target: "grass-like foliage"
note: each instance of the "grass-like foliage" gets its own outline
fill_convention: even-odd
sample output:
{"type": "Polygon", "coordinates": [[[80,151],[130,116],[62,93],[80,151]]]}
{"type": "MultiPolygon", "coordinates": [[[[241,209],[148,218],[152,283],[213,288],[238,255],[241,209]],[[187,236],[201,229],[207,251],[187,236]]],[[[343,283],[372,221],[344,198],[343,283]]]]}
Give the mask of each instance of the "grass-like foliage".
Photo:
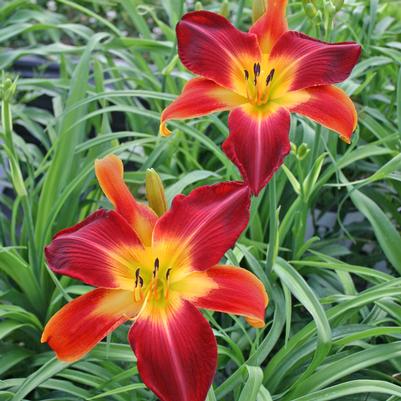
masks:
{"type": "MultiPolygon", "coordinates": [[[[134,355],[126,340],[129,325],[123,325],[83,359],[73,364],[61,363],[40,339],[45,322],[65,303],[90,288],[67,277],[55,276],[45,263],[43,249],[57,231],[74,224],[101,206],[110,207],[95,181],[94,160],[114,152],[124,160],[127,181],[138,200],[144,200],[144,179],[147,168],[155,168],[164,181],[168,201],[201,185],[241,178],[238,172],[219,147],[228,134],[226,113],[170,124],[174,134],[165,139],[158,135],[160,113],[180,92],[190,75],[178,60],[174,27],[184,12],[202,6],[180,0],[60,0],[54,1],[4,0],[0,2],[0,68],[4,71],[1,90],[2,104],[0,162],[0,401],[103,400],[134,401],[157,400],[139,379],[134,355]]],[[[401,370],[401,72],[401,17],[399,1],[349,0],[336,12],[323,0],[305,8],[305,2],[290,1],[288,9],[289,27],[332,42],[355,41],[363,45],[362,58],[342,87],[357,105],[359,123],[351,145],[343,144],[335,134],[293,114],[291,118],[291,154],[266,188],[252,202],[250,223],[233,250],[226,254],[227,263],[247,267],[264,283],[270,298],[264,329],[253,329],[240,317],[204,312],[218,340],[218,370],[207,401],[362,401],[401,400],[400,374],[401,370]]],[[[224,14],[240,29],[247,30],[252,22],[252,1],[203,1],[203,8],[224,14]]]]}

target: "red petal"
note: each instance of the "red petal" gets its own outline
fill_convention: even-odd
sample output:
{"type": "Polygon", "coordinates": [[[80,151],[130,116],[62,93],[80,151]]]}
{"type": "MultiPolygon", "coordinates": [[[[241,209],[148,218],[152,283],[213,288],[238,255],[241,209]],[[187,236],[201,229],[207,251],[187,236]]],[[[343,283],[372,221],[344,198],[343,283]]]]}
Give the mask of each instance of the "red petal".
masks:
{"type": "Polygon", "coordinates": [[[46,326],[42,335],[41,342],[47,342],[52,349],[56,352],[58,358],[64,361],[71,362],[78,360],[87,353],[100,341],[109,333],[133,316],[139,311],[139,305],[134,303],[133,293],[131,291],[102,289],[96,289],[75,299],[67,304],[50,319],[46,326]]]}
{"type": "Polygon", "coordinates": [[[208,11],[197,11],[185,14],[177,26],[178,52],[182,63],[192,72],[210,79],[223,86],[243,94],[244,84],[244,68],[260,60],[260,51],[256,35],[241,32],[237,29],[224,17],[208,11]]]}
{"type": "Polygon", "coordinates": [[[138,370],[143,381],[157,396],[162,401],[205,401],[208,390],[212,383],[217,363],[217,351],[216,342],[212,331],[207,322],[196,308],[187,301],[183,301],[182,306],[163,321],[156,321],[150,318],[146,319],[138,319],[129,333],[129,340],[137,358],[138,370]]]}
{"type": "Polygon", "coordinates": [[[357,113],[354,104],[345,92],[339,88],[332,86],[319,86],[303,90],[310,95],[310,99],[306,102],[295,106],[290,110],[306,116],[332,130],[337,132],[345,142],[349,143],[353,132],[357,124],[357,113]]]}
{"type": "Polygon", "coordinates": [[[181,95],[163,111],[161,118],[161,124],[160,128],[161,132],[164,136],[168,136],[170,132],[165,125],[168,120],[177,119],[184,119],[193,117],[197,117],[218,111],[227,110],[239,105],[246,103],[247,99],[237,94],[218,85],[213,81],[203,78],[196,78],[189,81],[185,86],[181,95]]]}
{"type": "Polygon", "coordinates": [[[249,32],[257,35],[262,52],[263,53],[269,53],[281,35],[288,30],[286,16],[287,0],[266,0],[267,8],[265,14],[260,17],[250,29],[249,32]]]}
{"type": "Polygon", "coordinates": [[[257,195],[260,191],[267,183],[282,163],[284,158],[290,150],[289,134],[290,124],[290,117],[289,113],[285,108],[275,108],[270,111],[265,111],[254,108],[250,105],[246,105],[232,111],[229,116],[228,122],[230,134],[226,141],[223,144],[223,150],[227,155],[239,169],[244,179],[249,185],[252,193],[257,195]]]}
{"type": "Polygon", "coordinates": [[[175,265],[191,267],[196,270],[204,270],[219,262],[227,250],[234,245],[236,240],[248,224],[250,196],[247,186],[238,182],[227,182],[219,184],[197,188],[187,196],[179,195],[175,197],[171,208],[158,222],[155,227],[153,241],[154,246],[167,247],[175,246],[175,254],[174,261],[175,265]]]}
{"type": "Polygon", "coordinates": [[[264,286],[257,277],[248,271],[239,267],[218,265],[211,268],[206,271],[207,276],[212,279],[217,284],[217,288],[213,289],[205,296],[197,299],[193,302],[195,306],[216,311],[245,316],[248,320],[250,324],[256,327],[264,327],[265,310],[268,303],[268,298],[264,286]]]}
{"type": "Polygon", "coordinates": [[[124,181],[123,177],[124,171],[122,161],[114,155],[110,155],[102,159],[95,161],[95,170],[100,186],[107,197],[116,209],[117,212],[123,216],[134,229],[144,245],[150,245],[153,228],[158,216],[150,208],[145,205],[138,203],[133,196],[124,181]]]}
{"type": "Polygon", "coordinates": [[[359,58],[361,51],[361,46],[354,42],[330,43],[320,41],[298,32],[292,31],[288,31],[282,35],[272,50],[269,61],[271,65],[276,67],[277,75],[274,79],[272,85],[272,91],[280,84],[288,85],[290,91],[318,85],[325,85],[337,83],[343,81],[348,77],[359,58]]]}
{"type": "Polygon", "coordinates": [[[46,256],[49,266],[54,272],[75,278],[95,286],[107,288],[121,288],[132,289],[134,281],[133,265],[136,261],[134,250],[142,247],[135,233],[123,218],[117,213],[113,211],[98,210],[80,223],[70,228],[63,230],[56,234],[52,241],[45,249],[46,256]]]}

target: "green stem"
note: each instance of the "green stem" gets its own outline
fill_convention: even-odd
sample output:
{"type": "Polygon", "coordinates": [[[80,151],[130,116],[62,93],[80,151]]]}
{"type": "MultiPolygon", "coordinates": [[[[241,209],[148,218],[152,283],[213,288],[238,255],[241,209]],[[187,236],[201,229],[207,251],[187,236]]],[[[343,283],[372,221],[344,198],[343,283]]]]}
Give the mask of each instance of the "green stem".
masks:
{"type": "Polygon", "coordinates": [[[311,169],[316,159],[317,159],[320,145],[320,141],[321,133],[322,128],[321,125],[318,125],[315,132],[315,140],[314,140],[312,149],[311,156],[309,164],[309,170],[311,169]]]}
{"type": "Polygon", "coordinates": [[[277,207],[276,184],[276,176],[274,175],[269,184],[269,221],[269,245],[267,254],[266,259],[266,271],[268,275],[271,273],[277,254],[278,234],[278,225],[276,211],[277,207]]]}
{"type": "Polygon", "coordinates": [[[17,195],[21,200],[24,216],[25,223],[28,231],[29,250],[28,248],[29,261],[34,271],[38,273],[38,262],[34,238],[34,228],[31,207],[27,196],[27,192],[25,188],[25,184],[23,180],[17,153],[14,146],[13,139],[13,129],[11,108],[8,100],[3,99],[2,104],[2,110],[1,115],[4,132],[4,137],[5,149],[10,161],[10,166],[13,184],[17,195]]]}

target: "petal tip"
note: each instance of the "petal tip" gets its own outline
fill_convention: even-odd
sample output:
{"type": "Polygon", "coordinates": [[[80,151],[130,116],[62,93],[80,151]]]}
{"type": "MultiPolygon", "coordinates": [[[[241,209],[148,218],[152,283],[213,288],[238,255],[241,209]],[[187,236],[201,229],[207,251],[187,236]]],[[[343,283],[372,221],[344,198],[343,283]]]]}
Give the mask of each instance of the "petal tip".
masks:
{"type": "Polygon", "coordinates": [[[166,123],[161,123],[159,128],[161,136],[166,137],[170,136],[172,132],[167,128],[166,123]]]}
{"type": "Polygon", "coordinates": [[[95,167],[95,172],[99,182],[100,180],[107,178],[103,176],[108,173],[110,174],[115,170],[119,176],[123,177],[124,169],[122,161],[120,158],[113,154],[110,154],[100,159],[96,159],[94,163],[95,167]]]}
{"type": "Polygon", "coordinates": [[[351,144],[351,138],[346,136],[340,136],[340,139],[347,144],[351,144]]]}
{"type": "Polygon", "coordinates": [[[246,317],[245,319],[249,325],[250,324],[253,327],[259,329],[261,329],[265,327],[265,321],[262,319],[246,317]]]}
{"type": "Polygon", "coordinates": [[[46,331],[43,331],[40,341],[43,345],[43,343],[47,343],[48,339],[48,335],[47,335],[46,331]]]}

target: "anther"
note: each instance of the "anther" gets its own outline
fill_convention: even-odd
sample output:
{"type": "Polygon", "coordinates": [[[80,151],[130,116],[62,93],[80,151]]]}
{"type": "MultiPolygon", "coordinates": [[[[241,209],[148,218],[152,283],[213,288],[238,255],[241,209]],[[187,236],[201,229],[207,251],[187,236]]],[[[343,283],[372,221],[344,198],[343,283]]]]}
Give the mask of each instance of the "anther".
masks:
{"type": "Polygon", "coordinates": [[[245,69],[244,71],[245,79],[248,80],[249,78],[249,72],[245,69]]]}
{"type": "Polygon", "coordinates": [[[134,298],[135,302],[139,302],[142,298],[142,291],[143,283],[144,285],[143,279],[140,275],[140,268],[137,268],[135,272],[135,277],[136,277],[135,281],[134,298]],[[140,288],[138,288],[138,283],[139,285],[140,288]]]}
{"type": "Polygon", "coordinates": [[[260,74],[260,64],[258,63],[254,63],[253,70],[254,68],[254,73],[255,77],[259,76],[260,74]]]}
{"type": "Polygon", "coordinates": [[[159,269],[159,260],[160,259],[156,258],[154,263],[153,278],[155,278],[159,269]]]}
{"type": "MultiPolygon", "coordinates": [[[[142,282],[143,282],[142,278],[140,276],[140,268],[137,268],[135,274],[136,279],[135,280],[135,289],[138,285],[138,282],[141,278],[142,282]]],[[[142,288],[142,285],[141,286],[142,288]]]]}
{"type": "Polygon", "coordinates": [[[275,69],[273,68],[270,72],[266,78],[266,86],[269,85],[273,78],[274,77],[275,69]]]}
{"type": "Polygon", "coordinates": [[[166,272],[166,280],[164,294],[165,299],[168,299],[169,293],[169,279],[172,268],[168,268],[166,272]]]}
{"type": "Polygon", "coordinates": [[[257,78],[260,74],[260,64],[258,63],[254,63],[253,69],[254,71],[254,84],[256,87],[257,83],[257,78]]]}

